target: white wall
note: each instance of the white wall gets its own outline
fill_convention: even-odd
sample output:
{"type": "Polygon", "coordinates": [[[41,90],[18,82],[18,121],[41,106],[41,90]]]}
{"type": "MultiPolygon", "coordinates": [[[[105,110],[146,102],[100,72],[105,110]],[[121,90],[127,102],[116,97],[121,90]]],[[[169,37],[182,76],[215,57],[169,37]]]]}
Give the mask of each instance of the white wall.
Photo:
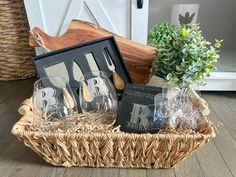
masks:
{"type": "Polygon", "coordinates": [[[149,5],[149,29],[156,24],[160,23],[163,21],[170,21],[171,9],[173,4],[190,3],[196,3],[200,4],[199,10],[198,21],[200,24],[204,35],[207,39],[212,41],[215,38],[224,39],[222,49],[230,49],[236,50],[236,0],[150,0],[149,5]]]}

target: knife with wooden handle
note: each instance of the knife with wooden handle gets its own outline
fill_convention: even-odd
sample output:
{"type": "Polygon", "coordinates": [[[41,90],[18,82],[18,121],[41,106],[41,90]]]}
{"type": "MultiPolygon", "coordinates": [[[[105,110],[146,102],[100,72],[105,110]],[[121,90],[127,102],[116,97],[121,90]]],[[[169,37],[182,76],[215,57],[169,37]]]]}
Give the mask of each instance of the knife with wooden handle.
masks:
{"type": "MultiPolygon", "coordinates": [[[[46,68],[45,67],[45,71],[48,77],[49,76],[57,76],[61,77],[65,79],[68,84],[69,82],[69,77],[65,64],[63,62],[52,65],[46,68]],[[58,72],[59,71],[61,72],[58,72]]],[[[53,85],[59,88],[62,88],[63,92],[63,99],[65,106],[69,109],[70,109],[74,108],[75,104],[73,99],[66,88],[66,86],[62,83],[56,82],[52,79],[49,81],[51,81],[53,85]]]]}
{"type": "MultiPolygon", "coordinates": [[[[74,79],[78,81],[79,83],[80,81],[80,80],[83,75],[82,71],[78,64],[74,61],[73,64],[73,73],[74,79]]],[[[93,96],[92,96],[90,91],[88,87],[84,81],[82,81],[83,87],[83,93],[85,101],[90,102],[93,100],[93,96]]]]}
{"type": "Polygon", "coordinates": [[[119,90],[123,90],[125,88],[125,84],[123,80],[116,71],[115,68],[115,66],[110,56],[109,52],[107,48],[104,48],[104,52],[105,60],[109,70],[112,71],[113,83],[116,89],[119,90]]]}

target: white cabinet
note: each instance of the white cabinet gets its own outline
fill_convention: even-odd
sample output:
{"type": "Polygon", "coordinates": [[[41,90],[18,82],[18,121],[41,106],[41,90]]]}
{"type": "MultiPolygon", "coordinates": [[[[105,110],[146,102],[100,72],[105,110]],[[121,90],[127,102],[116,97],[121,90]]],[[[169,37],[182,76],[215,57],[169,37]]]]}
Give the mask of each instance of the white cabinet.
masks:
{"type": "Polygon", "coordinates": [[[46,0],[24,0],[25,5],[30,26],[31,29],[35,27],[39,27],[47,33],[54,36],[62,35],[68,27],[72,19],[78,19],[87,21],[92,22],[110,31],[119,35],[133,40],[145,44],[147,41],[148,15],[149,0],[117,0],[115,1],[109,0],[46,0]],[[142,8],[138,8],[137,4],[143,1],[142,8]]]}

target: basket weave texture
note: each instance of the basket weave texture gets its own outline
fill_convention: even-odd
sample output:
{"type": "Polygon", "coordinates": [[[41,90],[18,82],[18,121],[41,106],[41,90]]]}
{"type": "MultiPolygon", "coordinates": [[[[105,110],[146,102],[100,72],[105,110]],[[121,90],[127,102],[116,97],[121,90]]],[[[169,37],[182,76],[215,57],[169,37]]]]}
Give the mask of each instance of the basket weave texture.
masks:
{"type": "Polygon", "coordinates": [[[29,28],[25,11],[24,6],[23,0],[1,0],[0,3],[0,80],[3,81],[24,79],[29,78],[35,76],[35,70],[32,63],[32,58],[34,55],[34,49],[29,47],[28,42],[28,34],[29,28]]]}
{"type": "Polygon", "coordinates": [[[136,168],[169,168],[174,166],[180,162],[193,152],[208,142],[212,138],[216,136],[211,122],[207,120],[203,131],[192,134],[175,134],[171,133],[165,134],[136,134],[113,131],[101,132],[80,131],[79,133],[55,133],[35,131],[30,131],[29,127],[35,119],[34,115],[32,111],[31,100],[29,99],[22,105],[26,111],[24,112],[24,116],[16,123],[12,129],[12,133],[27,146],[29,147],[49,163],[56,166],[64,166],[68,167],[73,166],[111,167],[136,168]]]}

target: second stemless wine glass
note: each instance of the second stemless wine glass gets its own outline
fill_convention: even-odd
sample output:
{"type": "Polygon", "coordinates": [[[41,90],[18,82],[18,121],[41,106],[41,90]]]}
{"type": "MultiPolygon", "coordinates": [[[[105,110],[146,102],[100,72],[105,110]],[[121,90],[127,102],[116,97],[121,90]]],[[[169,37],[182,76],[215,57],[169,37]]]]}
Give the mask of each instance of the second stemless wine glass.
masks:
{"type": "Polygon", "coordinates": [[[77,115],[77,105],[73,94],[70,87],[64,78],[60,77],[53,76],[51,77],[46,77],[42,78],[35,82],[32,100],[33,102],[33,109],[36,115],[38,115],[43,121],[41,128],[46,131],[53,131],[57,129],[65,130],[75,124],[75,120],[77,115]],[[60,125],[60,127],[54,126],[52,125],[60,125]],[[54,130],[49,130],[53,128],[54,130]],[[60,122],[60,124],[57,123],[60,122]]]}
{"type": "Polygon", "coordinates": [[[102,123],[107,124],[113,123],[116,119],[118,106],[118,102],[116,93],[114,88],[112,84],[104,72],[100,71],[96,71],[92,72],[89,72],[84,74],[80,81],[80,87],[79,91],[80,103],[81,108],[85,116],[89,119],[98,123],[102,123]]]}

